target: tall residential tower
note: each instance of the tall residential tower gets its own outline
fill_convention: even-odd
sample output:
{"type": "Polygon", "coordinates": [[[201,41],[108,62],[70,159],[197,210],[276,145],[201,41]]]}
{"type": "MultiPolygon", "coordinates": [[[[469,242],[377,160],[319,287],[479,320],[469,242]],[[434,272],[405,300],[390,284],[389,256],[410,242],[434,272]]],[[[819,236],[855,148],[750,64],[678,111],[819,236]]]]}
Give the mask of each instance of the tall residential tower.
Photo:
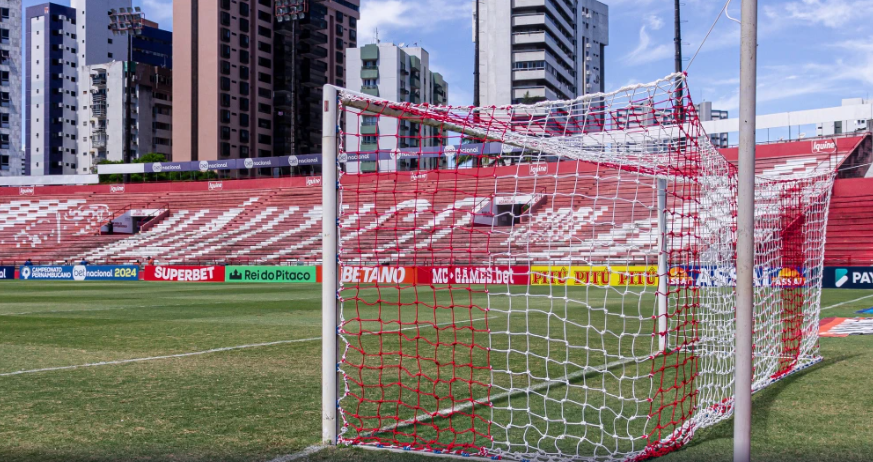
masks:
{"type": "Polygon", "coordinates": [[[173,84],[174,106],[185,109],[173,111],[173,161],[214,160],[272,156],[273,106],[273,13],[273,0],[187,0],[173,2],[173,84]]]}
{"type": "Polygon", "coordinates": [[[0,175],[21,175],[21,123],[22,119],[21,100],[22,82],[21,47],[22,9],[21,0],[0,0],[0,175]]]}
{"type": "Polygon", "coordinates": [[[608,43],[608,6],[595,0],[477,0],[474,4],[474,21],[478,22],[478,64],[479,104],[484,106],[523,103],[544,100],[563,100],[603,91],[604,87],[604,50],[608,43]]]}

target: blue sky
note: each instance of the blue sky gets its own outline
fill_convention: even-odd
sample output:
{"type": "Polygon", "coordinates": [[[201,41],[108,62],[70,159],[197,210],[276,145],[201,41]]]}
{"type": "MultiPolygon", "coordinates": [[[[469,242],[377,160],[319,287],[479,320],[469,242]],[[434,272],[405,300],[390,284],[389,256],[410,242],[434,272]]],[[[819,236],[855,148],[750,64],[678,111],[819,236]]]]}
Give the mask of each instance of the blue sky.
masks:
{"type": "MultiPolygon", "coordinates": [[[[759,114],[839,105],[842,98],[869,97],[873,86],[873,34],[868,26],[873,18],[873,0],[770,0],[760,3],[759,24],[759,114]]],[[[359,24],[359,45],[371,43],[377,28],[382,41],[411,44],[417,42],[431,53],[431,67],[442,73],[450,84],[450,103],[469,105],[472,101],[473,54],[471,13],[473,0],[362,0],[362,18],[359,24]]],[[[615,89],[626,84],[651,81],[669,74],[673,68],[673,0],[607,0],[610,10],[610,43],[606,52],[606,89],[615,89]]],[[[722,17],[689,71],[689,83],[694,101],[711,100],[716,108],[728,109],[734,117],[738,108],[739,25],[722,17]]],[[[693,55],[725,0],[683,0],[684,55],[686,59],[693,55]]],[[[143,6],[148,18],[160,22],[163,28],[172,28],[172,0],[135,0],[134,4],[143,6]]],[[[740,0],[734,0],[728,9],[731,16],[739,18],[740,0]]],[[[24,0],[25,7],[42,2],[24,0]]]]}

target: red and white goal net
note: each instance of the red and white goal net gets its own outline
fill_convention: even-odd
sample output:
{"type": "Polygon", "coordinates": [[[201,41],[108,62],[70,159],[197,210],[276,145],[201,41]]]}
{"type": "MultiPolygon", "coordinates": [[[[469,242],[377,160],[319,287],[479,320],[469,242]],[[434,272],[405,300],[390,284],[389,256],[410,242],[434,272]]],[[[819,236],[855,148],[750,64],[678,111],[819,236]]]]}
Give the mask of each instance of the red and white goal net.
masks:
{"type": "MultiPolygon", "coordinates": [[[[338,443],[516,460],[642,460],[682,447],[697,430],[728,418],[732,411],[735,321],[736,170],[715,150],[702,129],[682,75],[569,101],[482,108],[437,106],[389,101],[341,89],[326,126],[337,125],[337,294],[338,443]]],[[[755,390],[816,362],[820,291],[827,210],[834,171],[813,169],[801,176],[758,178],[754,386],[755,390]]]]}

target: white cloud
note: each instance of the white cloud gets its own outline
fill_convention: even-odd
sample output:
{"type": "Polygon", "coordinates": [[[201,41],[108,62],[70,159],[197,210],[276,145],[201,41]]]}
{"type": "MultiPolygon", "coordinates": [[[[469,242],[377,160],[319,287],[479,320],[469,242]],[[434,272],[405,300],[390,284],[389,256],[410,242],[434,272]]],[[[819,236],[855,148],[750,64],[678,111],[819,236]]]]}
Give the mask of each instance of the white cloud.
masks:
{"type": "MultiPolygon", "coordinates": [[[[372,43],[377,29],[381,40],[392,40],[392,34],[403,32],[427,31],[442,26],[447,22],[468,19],[463,25],[472,28],[472,7],[470,0],[369,0],[361,3],[361,19],[358,23],[358,44],[365,44],[372,43]]],[[[404,38],[416,39],[405,34],[404,38]]]]}
{"type": "Polygon", "coordinates": [[[636,48],[622,59],[628,65],[636,65],[648,63],[668,58],[673,54],[674,47],[672,42],[653,46],[651,38],[648,33],[646,24],[640,28],[639,37],[639,42],[636,48]]]}
{"type": "Polygon", "coordinates": [[[651,15],[647,18],[647,22],[650,28],[654,31],[660,30],[664,26],[664,22],[659,16],[655,15],[651,15]]]}
{"type": "Polygon", "coordinates": [[[795,20],[808,23],[819,24],[832,28],[841,28],[851,23],[865,18],[869,19],[871,8],[873,8],[873,0],[795,0],[776,6],[766,6],[764,10],[765,16],[772,20],[778,21],[795,20]]]}

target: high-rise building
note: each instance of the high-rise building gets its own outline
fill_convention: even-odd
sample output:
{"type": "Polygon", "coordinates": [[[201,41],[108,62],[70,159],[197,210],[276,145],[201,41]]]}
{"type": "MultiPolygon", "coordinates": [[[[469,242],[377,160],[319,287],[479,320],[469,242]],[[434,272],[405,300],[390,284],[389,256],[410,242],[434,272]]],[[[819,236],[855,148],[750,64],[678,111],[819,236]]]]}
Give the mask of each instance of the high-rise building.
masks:
{"type": "Polygon", "coordinates": [[[27,50],[25,103],[27,108],[26,133],[25,175],[79,174],[79,158],[77,154],[77,99],[79,26],[77,22],[76,11],[72,8],[50,3],[26,8],[26,42],[27,50]]]}
{"type": "Polygon", "coordinates": [[[604,53],[609,40],[608,27],[608,6],[595,0],[479,0],[474,3],[474,24],[478,24],[478,37],[473,37],[478,43],[478,74],[479,104],[484,106],[526,103],[544,100],[563,100],[604,91],[604,53]]]}
{"type": "Polygon", "coordinates": [[[88,66],[88,77],[80,82],[80,106],[87,109],[80,113],[79,145],[78,151],[91,157],[95,166],[100,160],[124,161],[124,151],[127,141],[124,127],[129,113],[131,160],[136,159],[148,153],[161,153],[168,159],[172,158],[172,70],[165,68],[136,62],[116,61],[111,63],[88,66]],[[132,85],[129,111],[126,106],[128,84],[132,85]]]}
{"type": "MultiPolygon", "coordinates": [[[[311,0],[303,6],[303,18],[277,13],[275,21],[274,56],[274,95],[275,111],[274,150],[277,154],[304,154],[321,152],[321,137],[323,85],[330,84],[345,87],[350,77],[345,68],[345,49],[357,47],[357,22],[360,18],[360,0],[311,0]]],[[[277,9],[282,10],[288,1],[276,1],[277,9]]]]}
{"type": "MultiPolygon", "coordinates": [[[[360,92],[392,101],[443,105],[448,103],[448,85],[439,73],[430,72],[429,52],[419,47],[408,47],[402,48],[390,43],[381,43],[347,50],[348,88],[360,92]]],[[[350,151],[395,151],[406,148],[436,147],[442,138],[437,128],[417,124],[411,121],[383,117],[373,114],[363,113],[355,116],[347,116],[345,122],[347,136],[345,140],[346,149],[350,151]]],[[[379,170],[409,170],[419,168],[436,168],[437,158],[411,158],[399,160],[388,159],[380,161],[379,170]],[[419,165],[419,161],[433,163],[430,165],[419,165]]],[[[347,163],[349,173],[354,173],[359,165],[362,171],[376,171],[376,162],[347,163]]]]}
{"type": "Polygon", "coordinates": [[[150,21],[144,21],[144,25],[139,34],[132,36],[132,60],[137,63],[148,64],[157,67],[172,69],[172,32],[160,29],[158,24],[150,21]]]}
{"type": "Polygon", "coordinates": [[[21,174],[21,122],[22,118],[21,103],[21,75],[22,71],[21,60],[21,51],[22,5],[20,0],[0,0],[0,176],[12,175],[16,176],[21,174]]]}
{"type": "Polygon", "coordinates": [[[173,84],[174,106],[186,109],[173,111],[173,161],[261,157],[272,156],[273,106],[273,0],[189,0],[173,2],[173,59],[174,73],[173,84]]]}
{"type": "MultiPolygon", "coordinates": [[[[712,109],[712,102],[705,101],[696,105],[698,117],[701,122],[706,122],[716,120],[726,120],[730,117],[728,111],[724,110],[712,109]]],[[[729,133],[710,133],[709,136],[712,144],[717,148],[725,148],[729,147],[729,133]]]]}
{"type": "Polygon", "coordinates": [[[28,55],[25,98],[27,109],[26,130],[25,175],[83,174],[91,172],[92,156],[78,151],[80,119],[79,112],[83,110],[79,102],[81,91],[78,83],[88,77],[88,66],[115,60],[126,60],[129,41],[113,36],[109,28],[109,10],[131,6],[131,0],[71,0],[71,7],[48,3],[26,9],[27,47],[28,55]]]}

